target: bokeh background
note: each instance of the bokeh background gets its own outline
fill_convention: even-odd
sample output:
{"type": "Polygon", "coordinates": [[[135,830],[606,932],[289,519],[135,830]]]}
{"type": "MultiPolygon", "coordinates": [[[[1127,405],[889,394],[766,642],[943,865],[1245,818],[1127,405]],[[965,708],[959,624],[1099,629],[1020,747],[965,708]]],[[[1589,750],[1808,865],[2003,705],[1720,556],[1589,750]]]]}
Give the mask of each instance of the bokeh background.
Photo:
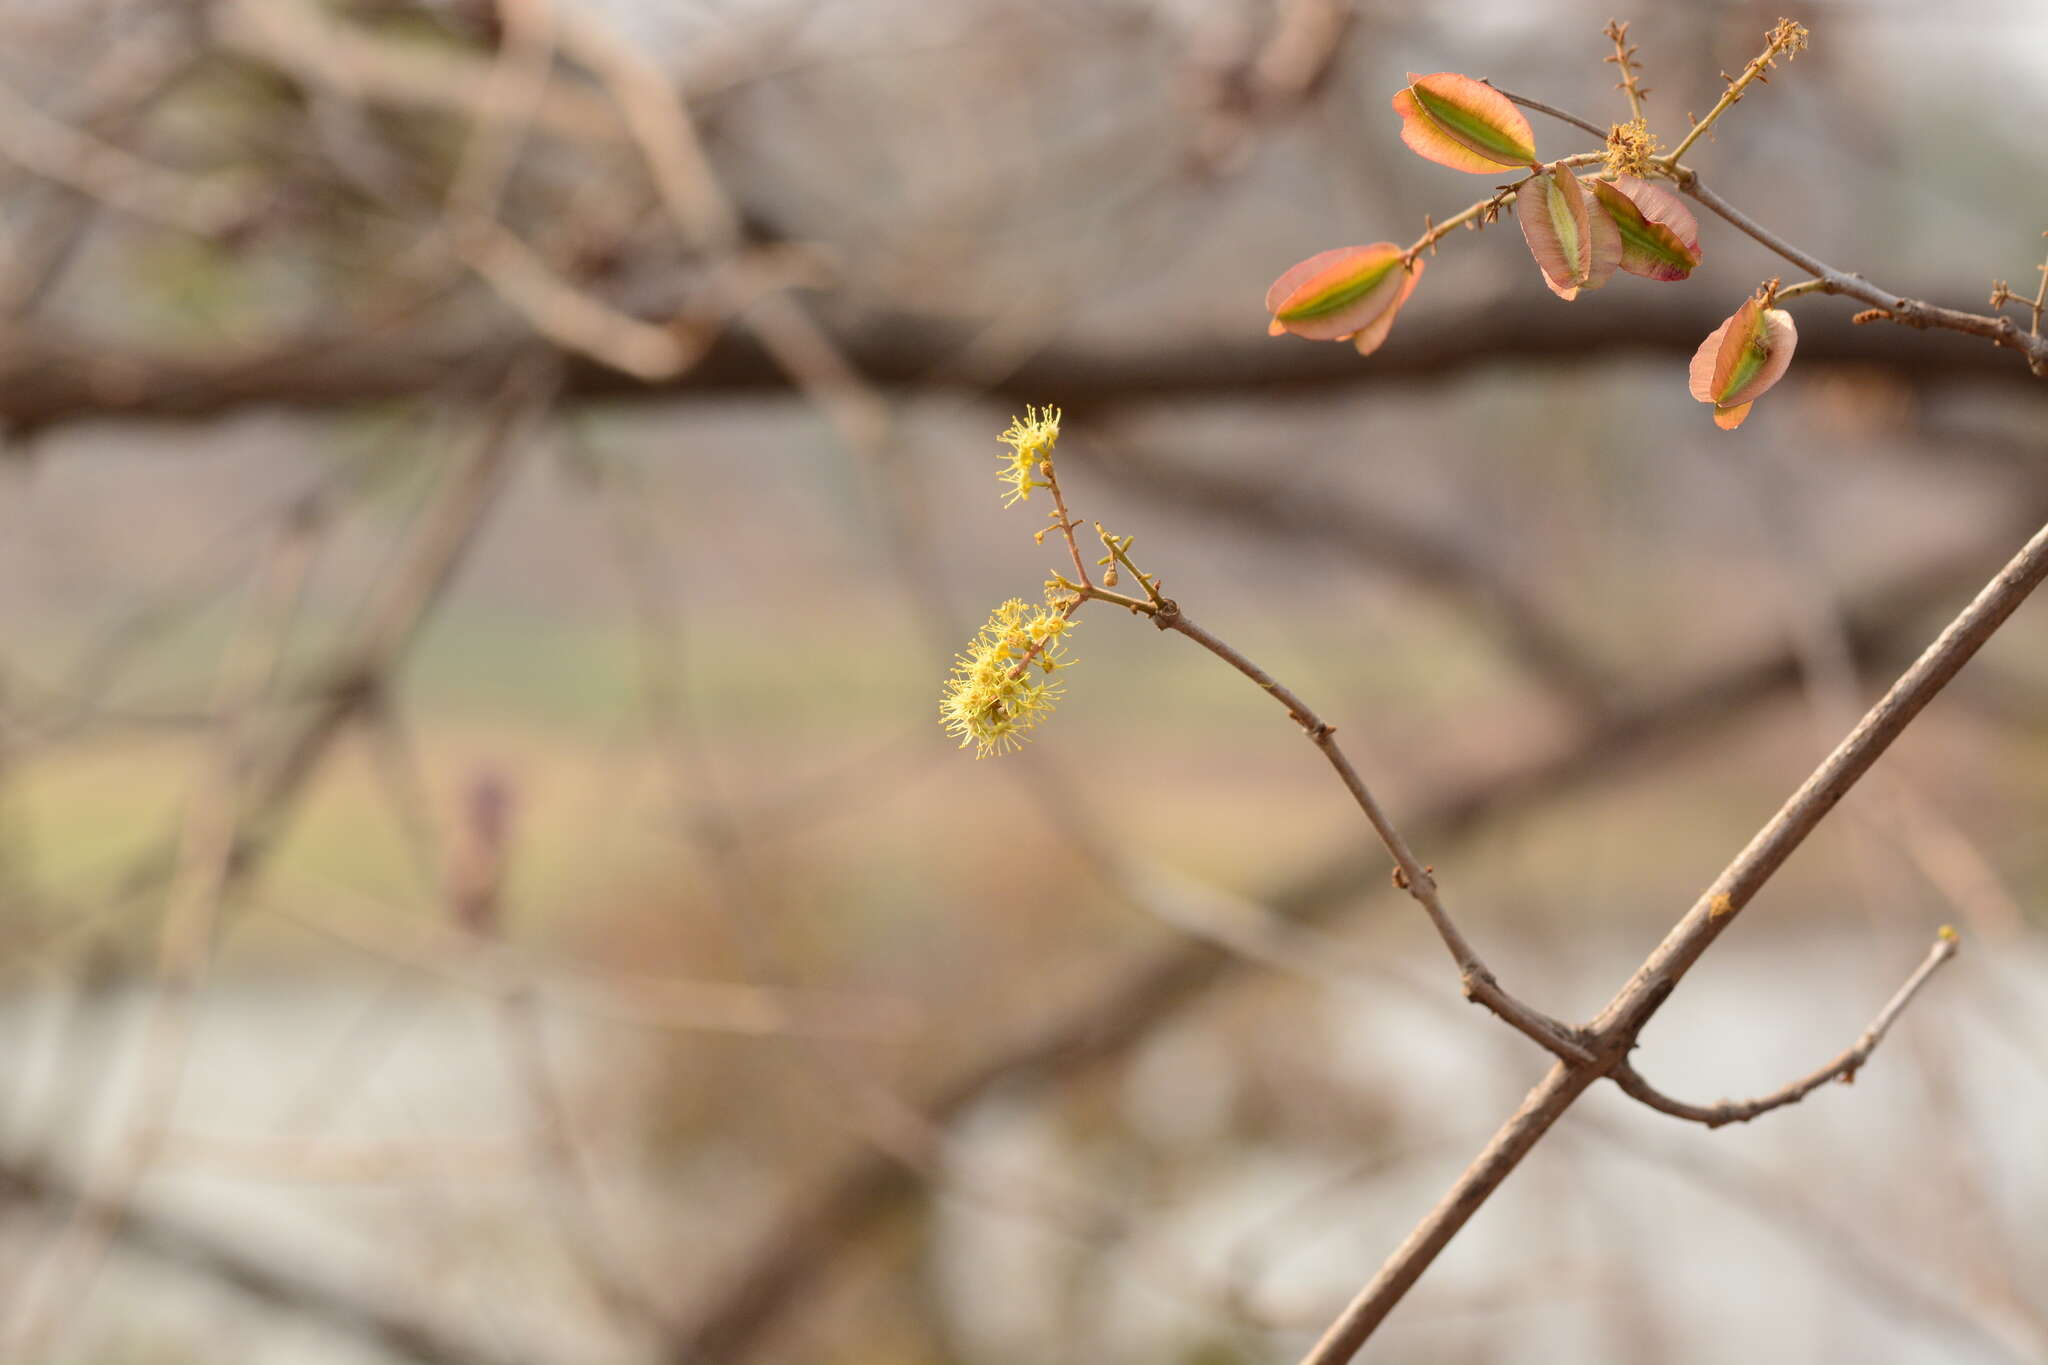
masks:
{"type": "MultiPolygon", "coordinates": [[[[936,726],[939,681],[987,609],[1059,567],[1036,504],[1001,508],[995,435],[1027,403],[1063,406],[1062,480],[1078,514],[1126,534],[1171,595],[1328,716],[1508,986],[1562,1017],[1587,1018],[1868,703],[2048,513],[2046,393],[2011,354],[1956,336],[1850,324],[1846,301],[1802,301],[1800,359],[1736,437],[1717,431],[1684,386],[1696,343],[1779,263],[1703,214],[1704,266],[1682,286],[1626,278],[1567,306],[1545,291],[1512,224],[1449,238],[1379,356],[1263,335],[1266,283],[1314,250],[1416,233],[1491,187],[1408,154],[1386,101],[1408,70],[1465,70],[1604,122],[1623,114],[1596,5],[1312,0],[727,0],[7,0],[0,32],[0,1331],[19,1362],[1176,1362],[1293,1361],[1541,1074],[1543,1057],[1459,996],[1454,972],[1329,771],[1267,698],[1187,643],[1097,607],[1082,614],[1064,705],[1025,753],[977,763],[936,726]]],[[[2047,607],[2024,608],[1722,940],[1646,1034],[1639,1064],[1696,1100],[1765,1092],[1847,1047],[1948,921],[1965,941],[1858,1079],[1751,1125],[1707,1133],[1592,1091],[1461,1236],[1366,1352],[1383,1361],[2038,1361],[2048,1356],[2047,607]]],[[[1921,297],[1977,310],[1997,278],[2031,294],[2048,219],[2048,15],[2025,1],[1816,0],[1812,48],[1747,97],[1689,159],[1731,199],[1825,260],[1921,297]]],[[[1776,6],[1644,1],[1629,17],[1667,144],[1759,47],[1776,6]]],[[[1537,117],[1546,155],[1581,150],[1582,134],[1537,117]]]]}

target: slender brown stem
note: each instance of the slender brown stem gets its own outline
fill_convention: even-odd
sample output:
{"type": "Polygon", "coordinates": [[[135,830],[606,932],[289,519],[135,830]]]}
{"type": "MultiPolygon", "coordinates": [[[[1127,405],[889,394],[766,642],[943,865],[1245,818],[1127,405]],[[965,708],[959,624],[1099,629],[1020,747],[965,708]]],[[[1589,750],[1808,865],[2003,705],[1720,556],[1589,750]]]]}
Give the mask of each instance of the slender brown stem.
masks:
{"type": "Polygon", "coordinates": [[[1746,1122],[1775,1109],[1798,1102],[1831,1081],[1850,1082],[1869,1059],[1894,1022],[1935,972],[1955,955],[1959,942],[1951,930],[1942,933],[1913,974],[1907,979],[1853,1045],[1826,1066],[1763,1097],[1745,1101],[1724,1101],[1711,1105],[1695,1105],[1669,1097],[1647,1082],[1627,1059],[1615,1066],[1609,1075],[1623,1091],[1655,1110],[1713,1128],[1736,1122],[1746,1122]]]}
{"type": "Polygon", "coordinates": [[[1339,1365],[1352,1359],[1384,1318],[1416,1282],[1443,1249],[1572,1103],[1600,1077],[1597,1066],[1577,1066],[1557,1061],[1444,1196],[1385,1261],[1380,1270],[1304,1358],[1301,1365],[1339,1365]]]}
{"type": "Polygon", "coordinates": [[[1873,312],[1862,318],[1879,317],[1918,329],[1937,328],[1978,336],[2022,353],[2034,373],[2048,378],[2048,338],[2024,331],[2012,319],[1970,313],[1933,304],[1879,288],[1860,275],[1835,269],[1764,227],[1710,189],[1686,166],[1673,166],[1672,175],[1682,191],[1778,255],[1808,271],[1819,281],[1818,292],[1842,295],[1871,305],[1873,312]]]}
{"type": "MultiPolygon", "coordinates": [[[[2044,311],[2048,311],[2048,260],[2036,269],[2041,277],[2035,294],[2028,304],[2031,314],[2030,335],[2039,336],[2044,311]]],[[[2048,236],[2048,231],[2044,231],[2042,236],[2048,236]]]]}
{"type": "Polygon", "coordinates": [[[1872,764],[2048,574],[2048,526],[2034,536],[1905,673],[1699,899],[1592,1025],[1603,1038],[1632,1039],[1699,957],[1872,764]]]}
{"type": "MultiPolygon", "coordinates": [[[[182,1275],[197,1275],[230,1288],[264,1307],[330,1328],[336,1335],[370,1341],[385,1357],[436,1365],[550,1365],[546,1358],[515,1346],[494,1330],[461,1331],[449,1326],[418,1295],[380,1294],[360,1276],[319,1275],[300,1263],[307,1258],[278,1255],[273,1246],[257,1251],[229,1239],[205,1220],[142,1208],[124,1207],[114,1228],[125,1246],[182,1275]]],[[[73,1176],[52,1165],[11,1156],[0,1159],[0,1209],[60,1211],[86,1197],[73,1176]]]]}
{"type": "Polygon", "coordinates": [[[1658,159],[1666,166],[1675,166],[1680,158],[1735,103],[1740,100],[1749,85],[1764,78],[1780,54],[1790,56],[1804,46],[1806,35],[1804,28],[1784,20],[1769,34],[1765,49],[1745,67],[1740,76],[1730,81],[1728,87],[1706,116],[1695,124],[1684,139],[1670,152],[1658,159]]]}
{"type": "MultiPolygon", "coordinates": [[[[1593,1060],[1568,1027],[1510,995],[1461,933],[1442,903],[1431,870],[1419,861],[1334,738],[1336,728],[1323,721],[1305,702],[1231,645],[1185,617],[1176,603],[1159,595],[1151,583],[1105,534],[1115,556],[1145,585],[1149,600],[1140,600],[1095,587],[1089,579],[1073,528],[1077,524],[1067,509],[1051,459],[1041,464],[1041,474],[1055,503],[1054,520],[1068,546],[1080,578],[1075,598],[1064,610],[1069,617],[1088,599],[1106,600],[1151,617],[1158,628],[1176,630],[1215,654],[1278,700],[1324,754],[1397,864],[1396,882],[1421,904],[1458,966],[1465,997],[1481,1003],[1550,1052],[1582,1065],[1593,1060]]],[[[1034,646],[1017,665],[1019,671],[1028,666],[1038,647],[1034,646]]]]}
{"type": "MultiPolygon", "coordinates": [[[[1676,183],[1680,190],[1779,256],[1816,277],[1800,287],[1802,292],[1819,292],[1853,298],[1871,306],[1859,321],[1888,320],[1907,326],[1951,330],[1986,339],[2021,353],[2036,376],[2048,377],[2048,338],[2023,329],[2011,318],[1970,313],[1941,306],[1879,288],[1859,274],[1836,269],[1767,228],[1709,188],[1690,167],[1677,163],[1677,152],[1659,159],[1660,169],[1676,183]]],[[[1597,134],[1598,128],[1582,117],[1504,89],[1499,92],[1512,102],[1597,134]]],[[[2048,291],[2048,275],[2044,275],[2044,291],[2048,291]]]]}
{"type": "Polygon", "coordinates": [[[1088,573],[1083,555],[1072,531],[1076,523],[1069,512],[1059,485],[1053,461],[1049,457],[1041,462],[1040,471],[1055,506],[1057,525],[1068,548],[1084,596],[1093,585],[1088,573]]]}
{"type": "Polygon", "coordinates": [[[1629,23],[1617,20],[1611,22],[1602,34],[1613,43],[1614,53],[1602,60],[1616,65],[1620,79],[1617,87],[1623,90],[1629,103],[1632,119],[1643,120],[1642,97],[1648,93],[1641,85],[1639,77],[1635,74],[1638,69],[1633,59],[1637,48],[1627,42],[1629,23]]]}
{"type": "Polygon", "coordinates": [[[1335,739],[1335,728],[1324,721],[1298,696],[1231,645],[1189,619],[1169,599],[1153,618],[1160,628],[1178,632],[1222,659],[1280,702],[1330,763],[1397,865],[1396,882],[1421,905],[1459,969],[1464,993],[1554,1054],[1584,1065],[1593,1060],[1569,1027],[1518,1000],[1504,989],[1459,929],[1444,906],[1431,870],[1419,861],[1335,739]]]}
{"type": "Polygon", "coordinates": [[[1571,125],[1594,136],[1603,138],[1607,136],[1606,130],[1586,119],[1570,112],[1537,100],[1523,96],[1496,86],[1500,93],[1514,103],[1571,125]]]}

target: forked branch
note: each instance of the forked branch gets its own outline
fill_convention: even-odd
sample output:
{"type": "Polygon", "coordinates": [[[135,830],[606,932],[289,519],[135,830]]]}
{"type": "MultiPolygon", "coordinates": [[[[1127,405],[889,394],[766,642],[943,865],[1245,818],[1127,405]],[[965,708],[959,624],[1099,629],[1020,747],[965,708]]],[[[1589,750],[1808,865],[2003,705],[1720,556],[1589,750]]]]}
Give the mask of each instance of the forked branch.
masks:
{"type": "MultiPolygon", "coordinates": [[[[1672,160],[1660,166],[1680,190],[1761,244],[1814,277],[1810,291],[1850,297],[1870,306],[1855,319],[1860,322],[1886,320],[1914,328],[1948,330],[1978,337],[2020,352],[2034,375],[2048,377],[2048,337],[2022,328],[2012,317],[1977,314],[1938,305],[1880,288],[1859,274],[1834,268],[1761,224],[1708,187],[1692,168],[1672,160]]],[[[1548,104],[1500,88],[1500,94],[1517,104],[1604,138],[1605,132],[1588,120],[1548,104]]]]}
{"type": "Polygon", "coordinates": [[[1945,927],[1923,960],[1853,1044],[1826,1066],[1765,1096],[1745,1101],[1726,1100],[1710,1105],[1696,1105],[1670,1097],[1652,1086],[1625,1058],[1608,1075],[1627,1094],[1659,1112],[1714,1128],[1737,1122],[1747,1122],[1773,1110],[1793,1104],[1832,1081],[1850,1083],[1866,1063],[1900,1014],[1938,969],[1955,956],[1960,941],[1954,931],[1945,927]]]}
{"type": "Polygon", "coordinates": [[[1459,969],[1461,987],[1467,999],[1480,1003],[1554,1055],[1582,1065],[1594,1060],[1569,1026],[1526,1004],[1505,990],[1458,928],[1443,903],[1431,868],[1421,864],[1336,740],[1336,731],[1293,693],[1233,647],[1188,618],[1169,600],[1153,619],[1159,628],[1177,631],[1231,665],[1280,702],[1325,757],[1396,862],[1395,882],[1421,905],[1459,969]]]}
{"type": "Polygon", "coordinates": [[[1594,1060],[1573,1029],[1511,995],[1502,986],[1455,923],[1443,903],[1431,868],[1421,863],[1335,738],[1336,730],[1295,693],[1230,644],[1185,616],[1176,602],[1159,594],[1156,578],[1143,574],[1129,559],[1129,542],[1101,533],[1117,565],[1128,570],[1146,590],[1146,598],[1127,597],[1092,582],[1073,531],[1076,524],[1062,492],[1048,440],[1034,486],[1047,488],[1055,505],[1051,521],[1067,544],[1079,581],[1055,581],[1073,596],[1064,612],[1069,618],[1082,603],[1098,599],[1151,618],[1158,629],[1175,631],[1211,652],[1279,702],[1315,745],[1338,776],[1396,864],[1394,882],[1420,904],[1459,969],[1462,990],[1467,999],[1480,1003],[1554,1055],[1584,1067],[1594,1060]]]}
{"type": "Polygon", "coordinates": [[[1577,1098],[1599,1078],[1622,1064],[1641,1031],[1701,955],[1878,758],[2048,575],[2048,526],[2044,526],[1955,619],[1717,878],[1585,1032],[1597,1060],[1589,1067],[1557,1062],[1431,1212],[1422,1220],[1304,1359],[1303,1365],[1338,1365],[1348,1362],[1461,1228],[1577,1098]]]}

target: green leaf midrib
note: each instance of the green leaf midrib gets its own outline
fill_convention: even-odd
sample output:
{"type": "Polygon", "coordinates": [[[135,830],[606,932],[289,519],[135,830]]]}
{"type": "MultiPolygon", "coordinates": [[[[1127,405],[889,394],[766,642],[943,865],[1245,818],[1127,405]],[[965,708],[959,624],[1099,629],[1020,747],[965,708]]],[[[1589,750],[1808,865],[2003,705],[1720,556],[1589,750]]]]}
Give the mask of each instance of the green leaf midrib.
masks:
{"type": "Polygon", "coordinates": [[[1529,164],[1534,160],[1534,147],[1512,142],[1498,129],[1478,116],[1416,84],[1410,89],[1424,112],[1457,139],[1466,144],[1482,154],[1499,158],[1505,166],[1529,164]]]}
{"type": "Polygon", "coordinates": [[[1391,271],[1399,265],[1399,258],[1395,257],[1358,282],[1333,294],[1276,315],[1283,321],[1304,321],[1327,316],[1340,311],[1366,294],[1383,282],[1391,271]]]}

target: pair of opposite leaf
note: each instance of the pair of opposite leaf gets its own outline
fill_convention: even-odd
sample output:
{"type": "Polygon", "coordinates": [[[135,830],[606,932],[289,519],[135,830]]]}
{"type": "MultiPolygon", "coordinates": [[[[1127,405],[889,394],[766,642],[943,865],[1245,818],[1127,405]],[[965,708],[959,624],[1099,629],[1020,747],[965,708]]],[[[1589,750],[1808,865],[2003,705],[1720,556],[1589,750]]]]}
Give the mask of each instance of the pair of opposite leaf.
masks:
{"type": "MultiPolygon", "coordinates": [[[[1515,189],[1518,222],[1547,286],[1566,301],[1605,284],[1617,270],[1659,281],[1685,280],[1701,259],[1696,218],[1674,192],[1659,184],[1621,174],[1581,181],[1565,160],[1546,166],[1537,159],[1530,123],[1499,90],[1460,74],[1442,72],[1412,77],[1391,103],[1403,120],[1402,141],[1424,158],[1468,173],[1496,175],[1509,168],[1531,172],[1515,189]]],[[[1351,340],[1362,356],[1380,347],[1425,267],[1416,249],[1380,242],[1322,252],[1290,268],[1267,292],[1272,334],[1290,333],[1314,340],[1351,340]]],[[[1715,421],[1726,429],[1740,424],[1754,398],[1783,375],[1797,337],[1788,313],[1769,307],[1767,294],[1752,299],[1703,343],[1692,364],[1692,395],[1715,406],[1715,421]]]]}

